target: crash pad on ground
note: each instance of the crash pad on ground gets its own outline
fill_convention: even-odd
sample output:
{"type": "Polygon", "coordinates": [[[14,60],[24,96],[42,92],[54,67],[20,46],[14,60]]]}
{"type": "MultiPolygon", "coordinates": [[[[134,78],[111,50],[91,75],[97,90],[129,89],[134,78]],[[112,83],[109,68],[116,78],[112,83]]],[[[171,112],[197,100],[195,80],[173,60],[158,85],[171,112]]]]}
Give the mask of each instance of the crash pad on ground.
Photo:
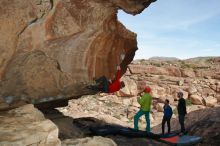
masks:
{"type": "Polygon", "coordinates": [[[95,135],[103,136],[112,135],[120,135],[128,137],[144,137],[149,138],[172,145],[183,146],[193,145],[197,143],[201,142],[202,138],[197,136],[185,135],[183,135],[181,136],[174,132],[175,133],[165,134],[161,134],[147,133],[146,131],[136,130],[132,129],[132,128],[115,125],[104,125],[106,126],[92,127],[91,126],[90,131],[95,135]]]}

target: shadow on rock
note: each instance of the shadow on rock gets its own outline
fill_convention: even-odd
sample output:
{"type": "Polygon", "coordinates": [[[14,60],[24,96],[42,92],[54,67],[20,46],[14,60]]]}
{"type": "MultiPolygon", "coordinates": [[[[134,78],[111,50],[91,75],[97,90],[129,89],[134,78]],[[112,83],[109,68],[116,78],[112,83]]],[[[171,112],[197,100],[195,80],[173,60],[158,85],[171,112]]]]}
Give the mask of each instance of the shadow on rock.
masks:
{"type": "MultiPolygon", "coordinates": [[[[200,136],[203,138],[203,142],[197,145],[202,146],[218,146],[220,142],[220,107],[215,107],[217,108],[210,108],[198,110],[187,114],[185,121],[185,125],[189,135],[193,135],[200,136]]],[[[172,127],[172,131],[178,130],[180,129],[178,120],[177,119],[173,119],[171,122],[172,127]]],[[[152,128],[153,131],[160,131],[161,129],[161,124],[152,128]]]]}
{"type": "MultiPolygon", "coordinates": [[[[70,139],[74,139],[81,138],[90,137],[94,136],[90,130],[93,127],[103,126],[108,125],[112,125],[101,120],[91,117],[78,118],[74,119],[74,118],[63,115],[63,113],[62,113],[56,109],[51,109],[49,110],[40,110],[44,113],[45,117],[49,119],[55,123],[59,129],[59,137],[61,140],[70,139]]],[[[166,144],[162,144],[156,141],[150,139],[144,138],[130,138],[122,136],[116,135],[108,135],[110,136],[106,136],[106,137],[111,139],[116,142],[117,145],[120,146],[137,146],[146,145],[152,146],[157,145],[166,146],[166,144]]]]}

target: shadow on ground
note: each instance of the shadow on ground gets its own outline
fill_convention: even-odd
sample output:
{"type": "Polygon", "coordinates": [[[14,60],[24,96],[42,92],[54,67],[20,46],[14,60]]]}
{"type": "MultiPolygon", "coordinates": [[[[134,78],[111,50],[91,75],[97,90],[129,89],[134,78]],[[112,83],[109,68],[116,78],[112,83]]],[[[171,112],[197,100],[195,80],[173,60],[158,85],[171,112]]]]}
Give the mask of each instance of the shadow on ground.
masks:
{"type": "MultiPolygon", "coordinates": [[[[187,115],[186,120],[186,126],[189,131],[189,134],[192,135],[202,136],[204,139],[202,143],[198,144],[198,146],[218,146],[220,142],[220,107],[215,108],[204,109],[192,112],[187,115]]],[[[50,119],[52,121],[58,126],[59,130],[59,137],[61,140],[70,139],[82,138],[94,136],[91,132],[89,128],[99,126],[110,125],[98,119],[91,117],[80,118],[74,119],[70,117],[64,115],[59,111],[55,109],[51,109],[49,110],[41,110],[44,114],[46,118],[50,119]]],[[[116,135],[106,136],[116,142],[118,146],[141,146],[145,145],[152,146],[166,146],[166,144],[158,142],[154,140],[146,138],[130,138],[122,136],[116,135]]],[[[176,122],[172,124],[173,130],[177,130],[180,123],[176,122]]],[[[161,124],[151,130],[156,131],[161,130],[161,124]]]]}
{"type": "MultiPolygon", "coordinates": [[[[41,112],[43,112],[46,118],[50,119],[52,121],[56,124],[59,129],[59,138],[62,140],[68,139],[72,139],[81,138],[90,137],[94,136],[90,130],[91,127],[95,127],[105,125],[110,125],[98,119],[91,117],[80,118],[74,119],[71,117],[66,116],[62,113],[56,109],[42,110],[41,108],[41,112]]],[[[118,146],[142,146],[146,145],[151,146],[159,146],[157,145],[163,146],[167,146],[167,145],[156,141],[151,139],[145,138],[134,138],[126,137],[118,135],[108,135],[110,136],[105,136],[115,141],[118,146]]]]}

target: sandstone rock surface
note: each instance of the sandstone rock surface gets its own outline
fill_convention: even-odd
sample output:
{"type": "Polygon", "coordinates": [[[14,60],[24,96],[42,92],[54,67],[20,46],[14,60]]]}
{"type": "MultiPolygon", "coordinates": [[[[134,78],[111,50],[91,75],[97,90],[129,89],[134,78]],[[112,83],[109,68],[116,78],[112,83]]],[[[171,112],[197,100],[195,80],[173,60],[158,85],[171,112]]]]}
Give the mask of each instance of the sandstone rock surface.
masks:
{"type": "Polygon", "coordinates": [[[188,90],[189,94],[193,94],[197,92],[197,90],[195,86],[190,86],[188,90]]]}
{"type": "MultiPolygon", "coordinates": [[[[204,76],[199,76],[191,77],[186,75],[179,77],[175,75],[179,73],[161,74],[156,74],[149,72],[143,72],[135,73],[130,70],[130,67],[138,65],[139,67],[144,66],[156,66],[157,68],[165,66],[174,66],[180,70],[189,68],[189,70],[200,71],[206,70],[206,68],[197,68],[196,65],[200,67],[200,63],[189,62],[190,65],[178,61],[172,62],[160,62],[160,64],[154,60],[154,62],[150,62],[149,60],[143,60],[139,61],[133,61],[123,78],[127,80],[128,88],[125,88],[126,94],[120,94],[120,96],[115,95],[103,94],[91,96],[85,96],[79,99],[74,99],[69,101],[69,106],[59,109],[63,114],[81,122],[75,122],[75,124],[85,128],[81,125],[83,122],[86,128],[94,124],[93,119],[103,121],[100,123],[96,123],[96,125],[107,124],[116,124],[130,127],[133,128],[133,119],[140,106],[137,101],[138,95],[133,95],[132,91],[137,89],[132,87],[137,87],[138,92],[142,91],[147,84],[152,88],[152,92],[153,98],[151,112],[150,116],[152,131],[156,133],[161,133],[161,124],[163,116],[163,107],[165,99],[169,99],[173,110],[172,123],[172,130],[180,130],[178,119],[177,105],[178,103],[177,92],[183,92],[187,107],[186,124],[187,128],[192,126],[191,132],[199,131],[197,135],[204,135],[208,137],[206,141],[211,140],[216,143],[218,143],[217,139],[213,139],[208,133],[212,131],[216,132],[209,134],[218,139],[219,130],[219,108],[214,108],[220,105],[216,102],[219,96],[218,91],[219,80],[211,79],[204,76]],[[197,130],[201,127],[204,130],[197,130]],[[132,80],[132,84],[128,81],[132,80]],[[178,84],[180,80],[182,84],[178,84]],[[205,133],[201,132],[205,130],[205,133]]],[[[139,128],[144,130],[146,126],[146,122],[144,116],[139,119],[139,128]]],[[[208,74],[211,76],[217,72],[220,64],[212,64],[212,67],[207,70],[212,70],[212,74],[208,74]]],[[[132,146],[142,141],[140,139],[136,141],[132,138],[130,141],[126,140],[126,145],[132,146]]],[[[121,141],[125,142],[123,137],[112,136],[111,139],[114,139],[119,146],[121,141]]],[[[206,64],[210,64],[206,60],[206,64]]]]}
{"type": "Polygon", "coordinates": [[[102,145],[107,146],[117,146],[117,144],[112,140],[111,139],[98,136],[97,136],[90,138],[91,137],[86,138],[76,139],[69,139],[62,141],[62,146],[71,146],[75,145],[80,146],[104,146],[102,145]]]}
{"type": "MultiPolygon", "coordinates": [[[[169,99],[171,105],[177,105],[178,98],[177,95],[178,92],[182,92],[184,96],[183,96],[187,101],[187,105],[194,105],[192,104],[201,105],[205,105],[205,99],[208,97],[213,97],[212,102],[217,105],[216,99],[219,100],[219,81],[213,78],[218,74],[220,69],[220,65],[218,61],[214,61],[219,59],[219,57],[214,58],[210,57],[211,58],[194,58],[186,60],[174,60],[155,58],[147,60],[136,60],[131,63],[128,68],[127,72],[124,76],[124,78],[129,78],[135,81],[137,88],[138,92],[143,91],[146,85],[151,87],[152,91],[151,93],[154,99],[158,102],[163,103],[165,99],[169,99]],[[203,74],[195,74],[199,72],[203,74]],[[210,78],[207,78],[207,74],[210,78]]],[[[124,95],[125,97],[130,95],[124,95]]],[[[127,90],[130,88],[126,88],[127,90]]],[[[129,91],[126,92],[129,93],[129,91]]],[[[209,102],[209,100],[206,101],[209,102]]]]}
{"type": "Polygon", "coordinates": [[[213,106],[217,105],[217,99],[212,96],[209,96],[204,99],[205,101],[206,106],[211,107],[215,107],[213,106]]]}
{"type": "Polygon", "coordinates": [[[158,103],[156,107],[158,112],[163,112],[164,111],[163,106],[164,108],[164,104],[160,103],[158,103]]]}
{"type": "Polygon", "coordinates": [[[0,112],[0,136],[1,134],[0,141],[0,145],[9,146],[15,146],[13,145],[20,146],[32,145],[41,146],[60,146],[61,144],[60,140],[58,138],[58,129],[56,125],[49,120],[45,118],[43,114],[38,110],[33,107],[33,105],[29,104],[9,111],[7,112],[0,112]]]}
{"type": "Polygon", "coordinates": [[[118,9],[122,9],[126,12],[134,15],[139,13],[151,4],[152,0],[142,0],[140,1],[130,0],[73,0],[0,0],[0,53],[0,97],[12,96],[15,98],[25,99],[32,103],[39,103],[64,98],[75,97],[86,94],[94,94],[84,87],[91,83],[93,78],[104,75],[109,78],[113,79],[116,71],[116,65],[121,64],[122,72],[126,72],[126,67],[132,60],[137,49],[136,34],[128,30],[118,21],[117,16],[118,9]],[[122,61],[122,56],[125,56],[122,61]]]}
{"type": "Polygon", "coordinates": [[[121,80],[122,81],[125,83],[125,87],[121,89],[118,93],[119,96],[134,96],[138,94],[138,91],[136,82],[128,77],[122,77],[121,80]]]}
{"type": "Polygon", "coordinates": [[[190,98],[192,103],[196,105],[203,105],[203,98],[201,96],[195,95],[191,95],[190,98]]]}

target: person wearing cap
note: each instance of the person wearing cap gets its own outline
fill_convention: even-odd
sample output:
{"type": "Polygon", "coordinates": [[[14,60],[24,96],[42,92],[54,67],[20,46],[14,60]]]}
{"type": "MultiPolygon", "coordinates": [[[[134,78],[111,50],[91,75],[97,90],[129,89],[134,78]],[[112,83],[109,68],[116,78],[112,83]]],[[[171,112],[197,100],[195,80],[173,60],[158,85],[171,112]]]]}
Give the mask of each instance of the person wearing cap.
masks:
{"type": "Polygon", "coordinates": [[[179,98],[177,110],[178,110],[179,121],[181,128],[181,132],[184,133],[185,133],[185,127],[184,123],[185,119],[185,115],[187,114],[186,110],[186,106],[185,99],[183,97],[183,93],[182,92],[178,92],[177,95],[179,98]]]}
{"type": "Polygon", "coordinates": [[[140,109],[136,114],[134,117],[134,128],[135,130],[139,130],[138,125],[139,118],[144,115],[145,115],[146,123],[147,124],[146,127],[146,131],[149,132],[150,132],[150,113],[152,100],[152,96],[150,94],[151,90],[150,87],[146,87],[144,91],[144,95],[140,98],[137,99],[137,100],[140,105],[140,109]]]}

